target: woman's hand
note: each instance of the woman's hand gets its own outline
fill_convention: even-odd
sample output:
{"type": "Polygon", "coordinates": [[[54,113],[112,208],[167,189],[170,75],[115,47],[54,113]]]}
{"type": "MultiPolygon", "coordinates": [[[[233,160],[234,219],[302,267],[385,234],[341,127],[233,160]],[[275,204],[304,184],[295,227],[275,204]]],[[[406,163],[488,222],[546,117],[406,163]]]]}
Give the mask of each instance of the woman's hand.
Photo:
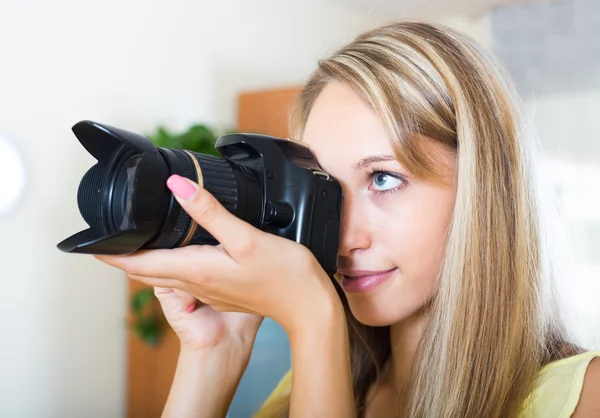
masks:
{"type": "MultiPolygon", "coordinates": [[[[221,245],[189,246],[175,249],[143,250],[127,256],[95,256],[100,260],[123,270],[132,278],[156,287],[177,289],[188,293],[216,311],[246,313],[270,317],[281,325],[289,334],[319,320],[320,315],[339,311],[340,302],[331,280],[308,249],[294,241],[261,231],[230,213],[211,194],[188,179],[172,175],[167,184],[184,210],[201,226],[217,239],[221,245]]],[[[213,315],[211,309],[203,305],[195,315],[213,315]]]]}
{"type": "Polygon", "coordinates": [[[252,348],[262,317],[244,313],[217,312],[208,305],[203,305],[192,295],[183,290],[155,287],[155,294],[159,300],[167,320],[179,338],[181,347],[173,382],[162,416],[163,418],[174,417],[180,418],[193,417],[225,417],[240,380],[249,362],[252,348]]]}
{"type": "Polygon", "coordinates": [[[180,340],[181,350],[193,352],[209,348],[217,347],[224,344],[235,350],[237,345],[240,358],[244,360],[248,359],[257,332],[263,317],[251,314],[232,312],[218,312],[208,305],[205,305],[198,301],[196,297],[182,290],[158,287],[154,287],[154,292],[161,305],[162,309],[169,324],[175,332],[180,340]]]}
{"type": "Polygon", "coordinates": [[[262,317],[244,313],[219,312],[206,305],[200,304],[194,296],[182,290],[154,287],[155,293],[162,307],[165,317],[180,339],[181,347],[174,378],[166,405],[161,416],[165,418],[173,417],[182,418],[190,417],[203,418],[225,417],[242,376],[247,367],[254,342],[262,317]]]}

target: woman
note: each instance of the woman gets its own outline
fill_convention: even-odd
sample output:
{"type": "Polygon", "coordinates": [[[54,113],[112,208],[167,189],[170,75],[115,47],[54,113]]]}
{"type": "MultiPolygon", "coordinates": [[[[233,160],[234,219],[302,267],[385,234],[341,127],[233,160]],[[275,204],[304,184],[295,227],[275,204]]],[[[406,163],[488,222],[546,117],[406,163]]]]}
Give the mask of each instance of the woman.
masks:
{"type": "Polygon", "coordinates": [[[133,278],[154,286],[167,318],[182,342],[178,366],[164,416],[223,417],[247,363],[261,317],[268,316],[282,324],[291,342],[293,368],[259,412],[260,417],[308,416],[323,417],[501,417],[600,416],[600,363],[593,360],[600,352],[586,352],[570,343],[556,317],[546,284],[552,273],[533,181],[532,160],[512,90],[495,61],[463,35],[440,25],[403,21],[366,32],[328,59],[322,60],[301,93],[294,117],[295,136],[311,148],[321,166],[343,184],[344,210],[338,273],[330,280],[304,246],[259,231],[229,214],[203,188],[175,176],[167,183],[187,212],[220,241],[221,246],[145,251],[126,257],[97,257],[127,272],[133,278]]]}

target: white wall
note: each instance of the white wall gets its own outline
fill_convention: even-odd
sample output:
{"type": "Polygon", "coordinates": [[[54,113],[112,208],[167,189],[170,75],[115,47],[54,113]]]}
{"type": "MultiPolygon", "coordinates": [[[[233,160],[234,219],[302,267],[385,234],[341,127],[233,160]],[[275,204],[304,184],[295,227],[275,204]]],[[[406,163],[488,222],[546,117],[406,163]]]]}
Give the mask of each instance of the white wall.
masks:
{"type": "Polygon", "coordinates": [[[146,1],[4,0],[0,6],[0,132],[13,139],[26,158],[28,180],[27,191],[16,212],[0,221],[0,277],[3,289],[0,306],[0,417],[122,417],[124,399],[126,284],[123,275],[88,256],[63,254],[54,246],[68,235],[86,227],[76,208],[76,190],[81,177],[93,162],[69,130],[80,119],[90,119],[133,130],[148,132],[161,122],[177,130],[196,120],[231,127],[235,120],[235,96],[240,90],[300,83],[315,66],[316,60],[370,25],[368,16],[343,9],[342,5],[318,1],[234,0],[209,2],[180,0],[152,3],[146,1]]]}
{"type": "Polygon", "coordinates": [[[567,263],[558,284],[569,326],[575,339],[586,349],[600,349],[600,343],[600,254],[600,145],[597,122],[600,111],[600,45],[597,41],[600,35],[600,2],[586,0],[539,1],[541,2],[497,8],[488,15],[494,48],[512,74],[525,99],[527,110],[548,155],[546,178],[558,193],[563,218],[569,231],[566,239],[559,242],[561,250],[560,258],[567,263]]]}
{"type": "Polygon", "coordinates": [[[559,195],[559,208],[568,233],[561,247],[565,271],[558,281],[558,287],[565,311],[565,317],[569,329],[578,343],[588,349],[600,350],[600,305],[598,301],[600,290],[600,144],[598,138],[597,120],[600,112],[600,91],[569,92],[541,97],[527,101],[526,105],[548,155],[547,168],[547,177],[559,195]]]}
{"type": "Polygon", "coordinates": [[[455,15],[441,18],[440,21],[470,36],[485,48],[491,48],[492,42],[491,34],[487,18],[485,14],[475,14],[473,15],[455,15]]]}

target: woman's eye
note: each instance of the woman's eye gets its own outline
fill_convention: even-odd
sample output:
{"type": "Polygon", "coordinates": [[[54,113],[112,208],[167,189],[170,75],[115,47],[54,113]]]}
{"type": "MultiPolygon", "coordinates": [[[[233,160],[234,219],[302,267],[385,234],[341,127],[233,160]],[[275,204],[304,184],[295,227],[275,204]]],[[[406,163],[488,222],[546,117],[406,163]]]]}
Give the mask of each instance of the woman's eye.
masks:
{"type": "Polygon", "coordinates": [[[399,188],[404,184],[404,180],[400,178],[384,172],[375,172],[372,176],[372,180],[373,190],[378,192],[391,191],[395,190],[399,188]]]}

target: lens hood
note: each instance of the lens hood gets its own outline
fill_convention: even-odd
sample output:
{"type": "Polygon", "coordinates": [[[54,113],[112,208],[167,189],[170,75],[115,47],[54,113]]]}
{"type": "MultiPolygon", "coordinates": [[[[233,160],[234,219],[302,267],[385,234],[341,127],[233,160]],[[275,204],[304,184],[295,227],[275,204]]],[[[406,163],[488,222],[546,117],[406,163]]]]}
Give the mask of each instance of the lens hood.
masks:
{"type": "Polygon", "coordinates": [[[80,213],[90,228],[73,235],[58,244],[59,249],[66,252],[104,254],[122,254],[134,252],[155,236],[160,230],[166,214],[172,202],[172,196],[166,185],[169,174],[169,169],[164,159],[149,139],[137,134],[107,125],[85,120],[77,123],[71,129],[81,144],[98,162],[88,170],[80,182],[77,199],[80,213]],[[115,187],[131,187],[137,192],[128,194],[127,207],[121,207],[122,203],[115,200],[115,196],[126,195],[122,190],[115,194],[115,187]],[[128,170],[124,182],[118,180],[123,170],[128,170]],[[121,219],[115,219],[115,207],[120,208],[121,219]]]}

